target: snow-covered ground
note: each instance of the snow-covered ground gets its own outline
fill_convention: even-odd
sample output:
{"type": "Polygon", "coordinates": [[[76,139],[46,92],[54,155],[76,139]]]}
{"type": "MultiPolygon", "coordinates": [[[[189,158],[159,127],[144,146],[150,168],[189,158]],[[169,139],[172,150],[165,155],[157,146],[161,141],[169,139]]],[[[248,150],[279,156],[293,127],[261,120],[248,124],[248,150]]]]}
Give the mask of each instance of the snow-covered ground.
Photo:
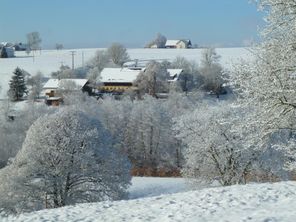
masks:
{"type": "Polygon", "coordinates": [[[133,177],[132,181],[132,185],[129,190],[129,198],[132,199],[137,199],[147,197],[152,197],[167,194],[171,194],[181,192],[189,191],[190,189],[183,178],[163,178],[143,177],[133,177]]]}
{"type": "MultiPolygon", "coordinates": [[[[0,218],[0,221],[6,222],[11,221],[23,222],[68,221],[86,221],[90,222],[95,221],[103,222],[108,221],[126,221],[130,222],[135,221],[155,221],[159,222],[178,221],[182,222],[191,221],[195,222],[204,221],[231,221],[235,222],[244,221],[281,222],[279,221],[294,222],[296,218],[295,203],[296,205],[296,182],[282,182],[271,184],[261,184],[239,185],[227,187],[209,188],[196,191],[190,191],[144,198],[122,201],[94,203],[90,204],[83,204],[56,209],[40,211],[21,215],[17,217],[0,218]]],[[[176,179],[175,186],[172,186],[174,179],[137,178],[133,182],[135,187],[131,188],[131,192],[142,192],[138,189],[143,186],[142,194],[145,194],[150,185],[155,187],[155,193],[166,186],[180,188],[178,191],[182,191],[186,190],[183,179],[176,179]]],[[[138,194],[132,195],[135,198],[140,197],[138,194]]],[[[151,195],[150,190],[146,194],[151,195]]]]}
{"type": "MultiPolygon", "coordinates": [[[[19,67],[34,75],[37,71],[41,71],[46,76],[50,76],[50,73],[58,70],[62,63],[71,67],[72,61],[71,51],[75,51],[75,67],[81,67],[83,63],[86,64],[89,59],[93,57],[98,49],[92,48],[94,49],[85,49],[63,50],[58,51],[56,50],[44,50],[41,52],[36,52],[34,59],[30,54],[29,56],[24,52],[16,52],[16,58],[0,59],[0,84],[3,88],[0,92],[0,99],[6,97],[6,93],[8,89],[8,83],[11,78],[13,70],[17,67],[19,67]]],[[[201,54],[202,49],[127,49],[131,59],[148,60],[165,60],[172,61],[178,56],[182,56],[190,60],[200,62],[201,54]]],[[[233,62],[235,62],[242,58],[247,59],[252,57],[252,53],[246,48],[218,48],[217,52],[221,57],[221,64],[228,68],[233,62]]]]}

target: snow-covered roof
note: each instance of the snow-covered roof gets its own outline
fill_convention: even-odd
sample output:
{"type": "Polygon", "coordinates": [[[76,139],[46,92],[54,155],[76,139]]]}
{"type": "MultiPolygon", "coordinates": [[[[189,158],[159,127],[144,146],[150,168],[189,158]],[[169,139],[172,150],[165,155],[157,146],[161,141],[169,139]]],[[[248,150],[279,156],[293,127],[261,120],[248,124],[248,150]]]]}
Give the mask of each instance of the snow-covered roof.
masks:
{"type": "Polygon", "coordinates": [[[150,60],[136,60],[125,62],[123,65],[123,67],[128,67],[129,69],[136,68],[145,68],[149,62],[150,63],[152,60],[152,59],[150,60]]]}
{"type": "Polygon", "coordinates": [[[2,42],[1,41],[0,46],[5,47],[13,47],[14,45],[14,44],[7,42],[2,42]]]}
{"type": "Polygon", "coordinates": [[[139,74],[143,69],[135,70],[128,68],[104,68],[101,73],[101,77],[100,81],[105,83],[108,82],[114,82],[121,83],[132,82],[136,79],[139,74]]]}
{"type": "Polygon", "coordinates": [[[45,99],[51,101],[61,100],[63,98],[61,97],[49,97],[45,99]]]}
{"type": "Polygon", "coordinates": [[[183,69],[167,69],[168,73],[169,73],[170,77],[172,77],[176,75],[178,75],[178,76],[182,73],[183,69]]]}
{"type": "Polygon", "coordinates": [[[49,79],[45,84],[43,87],[43,89],[55,89],[59,88],[59,86],[64,84],[65,82],[70,81],[74,82],[77,86],[77,87],[81,88],[89,81],[86,79],[59,79],[61,80],[57,79],[49,79]]]}
{"type": "Polygon", "coordinates": [[[175,46],[182,40],[167,40],[165,46],[175,46]]]}
{"type": "Polygon", "coordinates": [[[167,71],[169,74],[171,78],[169,81],[177,81],[179,77],[180,74],[182,73],[183,69],[167,69],[167,71]]]}
{"type": "Polygon", "coordinates": [[[43,89],[51,89],[58,88],[58,86],[59,80],[57,79],[49,79],[45,84],[43,87],[43,89]]]}

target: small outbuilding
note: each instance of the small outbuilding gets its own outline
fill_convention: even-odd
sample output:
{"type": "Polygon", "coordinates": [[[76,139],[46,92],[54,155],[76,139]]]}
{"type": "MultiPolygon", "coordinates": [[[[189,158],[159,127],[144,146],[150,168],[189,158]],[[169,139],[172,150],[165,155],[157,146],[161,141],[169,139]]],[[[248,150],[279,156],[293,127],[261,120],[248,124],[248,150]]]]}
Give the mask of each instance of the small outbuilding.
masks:
{"type": "Polygon", "coordinates": [[[43,90],[41,94],[42,94],[45,99],[45,103],[48,105],[58,106],[63,100],[62,92],[69,92],[78,91],[80,90],[85,92],[89,92],[88,80],[86,79],[49,79],[45,84],[43,87],[43,90]]]}

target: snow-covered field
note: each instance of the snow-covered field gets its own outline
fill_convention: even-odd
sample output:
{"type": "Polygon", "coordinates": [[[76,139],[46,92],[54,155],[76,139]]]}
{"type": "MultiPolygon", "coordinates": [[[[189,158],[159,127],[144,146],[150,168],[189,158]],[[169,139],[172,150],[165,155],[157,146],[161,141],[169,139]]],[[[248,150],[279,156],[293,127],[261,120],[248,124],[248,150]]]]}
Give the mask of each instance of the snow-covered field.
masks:
{"type": "Polygon", "coordinates": [[[131,191],[131,197],[136,198],[131,200],[111,202],[106,202],[87,204],[83,204],[56,209],[42,211],[21,215],[18,217],[0,218],[0,221],[6,222],[11,221],[25,222],[66,221],[86,221],[90,222],[95,221],[103,222],[108,221],[126,221],[130,222],[135,221],[155,221],[159,222],[178,221],[182,222],[191,221],[195,222],[204,221],[229,221],[233,222],[246,221],[278,222],[282,221],[289,222],[294,222],[296,218],[295,203],[296,205],[296,182],[285,182],[270,184],[261,184],[239,185],[227,187],[209,188],[196,191],[186,191],[187,189],[183,179],[136,178],[135,177],[131,191]],[[164,189],[166,186],[168,188],[166,193],[184,191],[179,193],[156,196],[152,197],[151,191],[158,195],[162,193],[158,191],[164,189]],[[146,195],[150,197],[143,198],[146,195]]]}
{"type": "MultiPolygon", "coordinates": [[[[6,93],[8,89],[8,83],[12,75],[12,73],[17,66],[25,70],[34,75],[37,71],[41,71],[46,76],[50,76],[50,73],[58,70],[62,63],[71,67],[72,62],[71,51],[76,51],[75,60],[75,67],[81,67],[84,60],[84,64],[95,55],[95,53],[98,49],[92,49],[59,50],[61,51],[53,50],[43,50],[41,53],[36,51],[34,60],[31,55],[29,56],[24,52],[16,52],[16,58],[0,59],[0,84],[3,88],[0,92],[0,99],[6,97],[6,93]]],[[[127,49],[131,59],[148,60],[165,60],[172,61],[178,56],[182,56],[190,60],[193,60],[199,62],[201,57],[201,49],[127,49]]],[[[242,48],[218,48],[217,52],[221,57],[221,64],[228,68],[233,62],[235,62],[242,58],[245,59],[252,57],[252,53],[248,49],[242,48]]]]}

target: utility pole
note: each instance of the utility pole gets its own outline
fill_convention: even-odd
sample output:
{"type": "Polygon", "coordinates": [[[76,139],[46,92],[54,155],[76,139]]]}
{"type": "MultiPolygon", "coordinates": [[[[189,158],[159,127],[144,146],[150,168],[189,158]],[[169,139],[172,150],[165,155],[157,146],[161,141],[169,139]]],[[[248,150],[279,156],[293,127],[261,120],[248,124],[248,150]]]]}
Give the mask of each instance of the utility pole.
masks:
{"type": "Polygon", "coordinates": [[[84,51],[82,51],[82,67],[84,67],[84,51]]]}
{"type": "Polygon", "coordinates": [[[74,58],[76,54],[76,51],[70,51],[70,52],[72,56],[72,70],[74,70],[74,58]]]}

